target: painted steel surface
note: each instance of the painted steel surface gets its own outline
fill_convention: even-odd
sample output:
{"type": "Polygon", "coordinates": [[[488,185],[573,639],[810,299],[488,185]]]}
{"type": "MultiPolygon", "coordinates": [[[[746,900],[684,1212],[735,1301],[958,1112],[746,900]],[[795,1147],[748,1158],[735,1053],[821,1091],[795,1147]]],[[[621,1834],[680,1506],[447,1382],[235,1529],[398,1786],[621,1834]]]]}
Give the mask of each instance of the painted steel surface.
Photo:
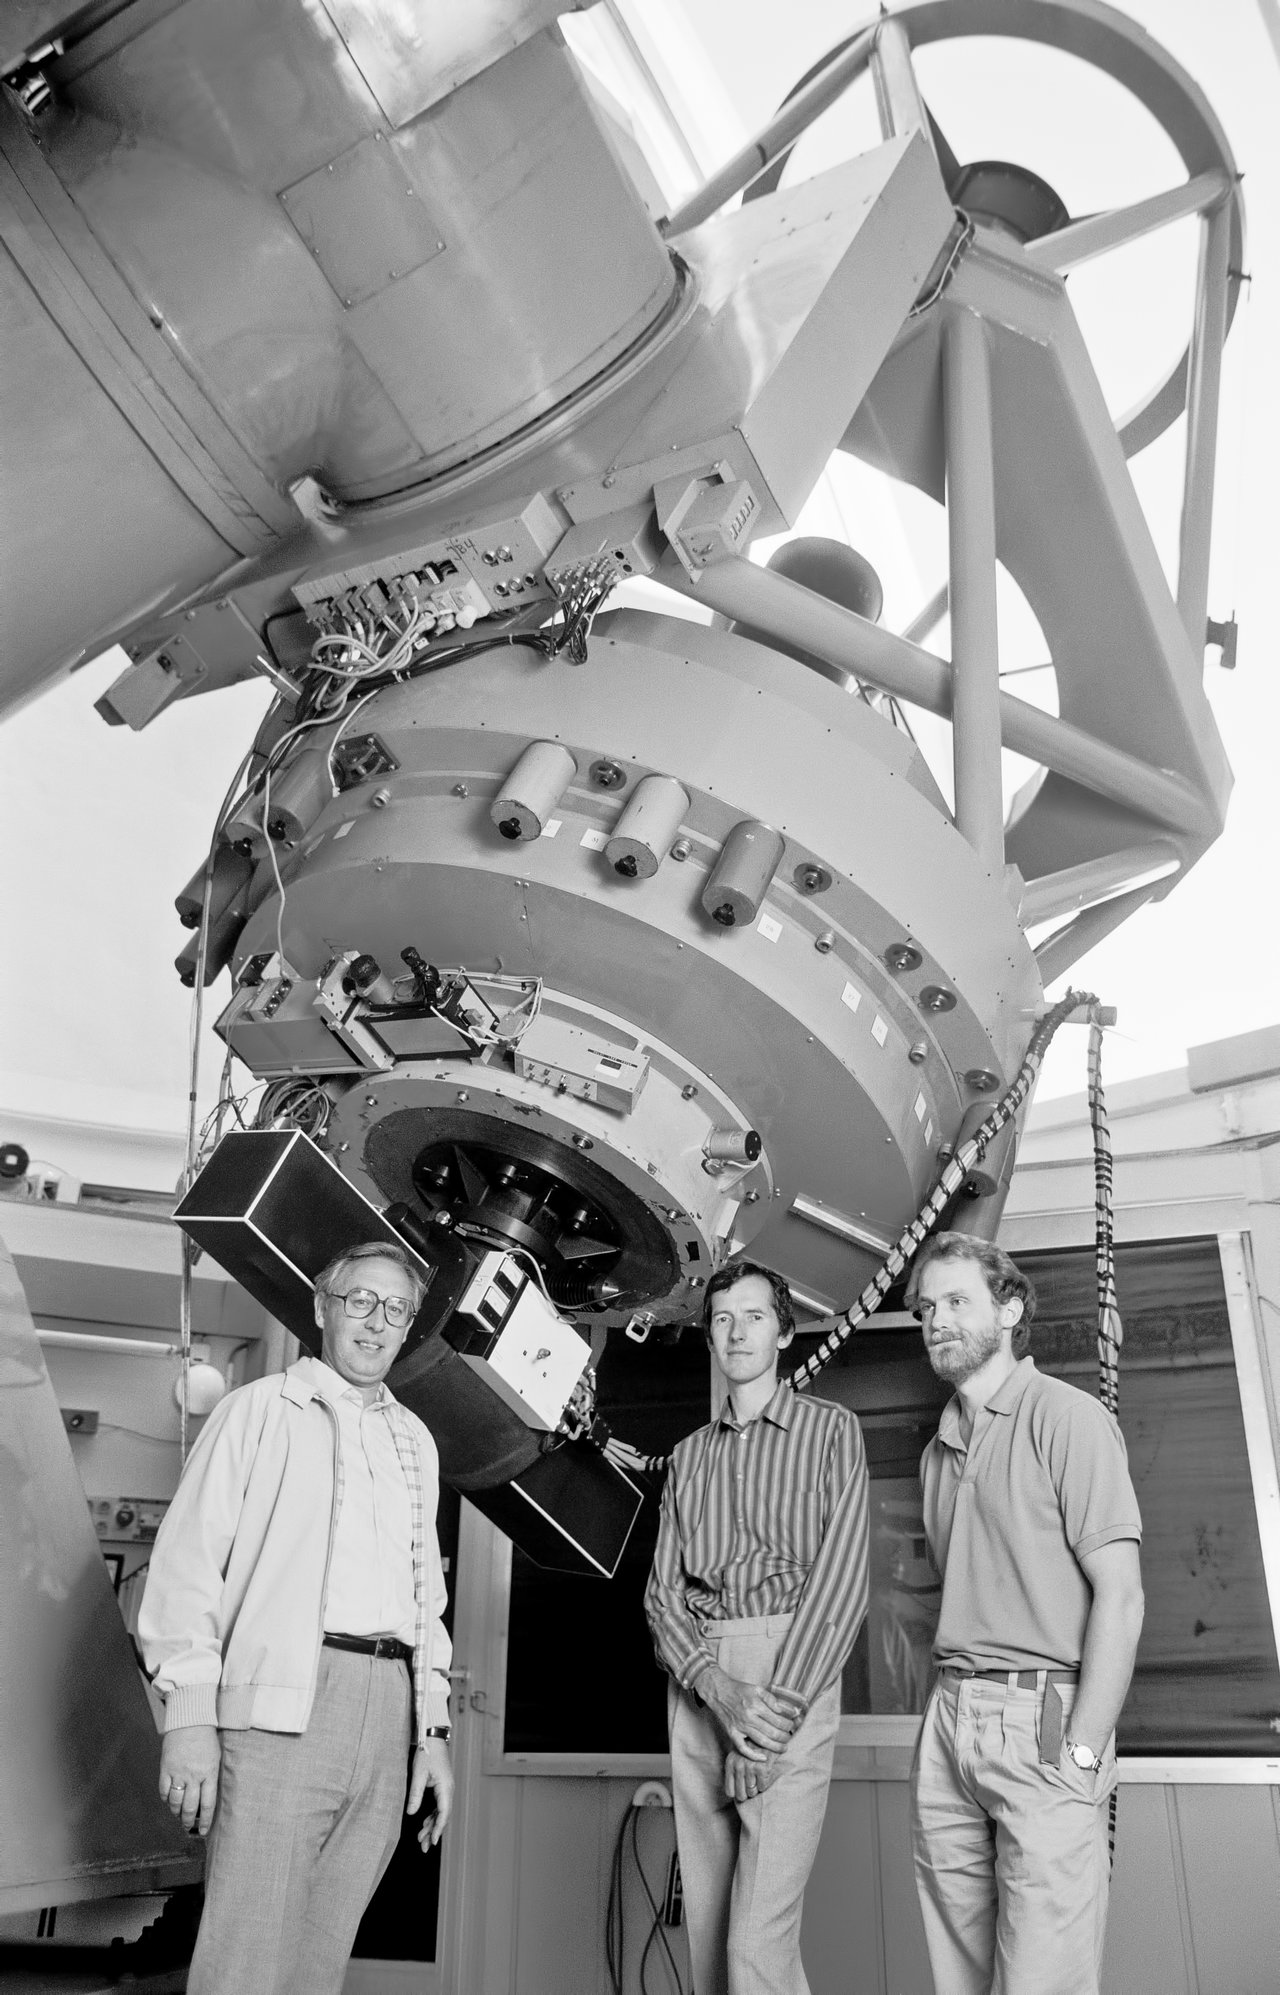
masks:
{"type": "Polygon", "coordinates": [[[164,1889],[199,1878],[202,1861],[158,1797],[159,1741],[12,1258],[0,1243],[0,1597],[0,1912],[11,1913],[79,1899],[164,1889]]]}

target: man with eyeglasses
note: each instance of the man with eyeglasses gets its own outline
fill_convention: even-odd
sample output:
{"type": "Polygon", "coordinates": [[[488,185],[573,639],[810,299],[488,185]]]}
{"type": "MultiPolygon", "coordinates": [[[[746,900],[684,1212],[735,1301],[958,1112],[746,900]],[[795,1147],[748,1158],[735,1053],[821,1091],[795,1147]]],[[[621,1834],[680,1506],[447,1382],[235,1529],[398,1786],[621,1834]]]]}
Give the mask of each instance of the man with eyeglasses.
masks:
{"type": "Polygon", "coordinates": [[[414,1814],[434,1791],[418,1837],[424,1851],[440,1840],[452,1806],[447,1675],[452,1647],[442,1621],[446,1596],[435,1526],[439,1468],[434,1440],[383,1383],[422,1304],[423,1282],[411,1258],[394,1244],[371,1242],[343,1252],[315,1280],[315,1310],[322,1352],[229,1394],[207,1419],[157,1537],[138,1625],[144,1657],[166,1704],[159,1793],[188,1829],[209,1836],[205,1907],[188,1982],[189,1995],[338,1995],[360,1919],[398,1843],[402,1814],[414,1814]]]}
{"type": "Polygon", "coordinates": [[[935,1373],[955,1388],[921,1463],[925,1533],[944,1586],[933,1654],[938,1677],[924,1717],[911,1778],[912,1837],[917,1887],[937,1995],[1097,1995],[1109,1890],[1107,1803],[1117,1781],[1114,1730],[1131,1677],[1143,1615],[1139,1549],[1141,1522],[1118,1424],[1093,1396],[1039,1371],[1026,1351],[1036,1298],[1031,1284],[1005,1252],[987,1241],[952,1231],[927,1241],[909,1281],[906,1300],[920,1318],[927,1357],[935,1373]]]}

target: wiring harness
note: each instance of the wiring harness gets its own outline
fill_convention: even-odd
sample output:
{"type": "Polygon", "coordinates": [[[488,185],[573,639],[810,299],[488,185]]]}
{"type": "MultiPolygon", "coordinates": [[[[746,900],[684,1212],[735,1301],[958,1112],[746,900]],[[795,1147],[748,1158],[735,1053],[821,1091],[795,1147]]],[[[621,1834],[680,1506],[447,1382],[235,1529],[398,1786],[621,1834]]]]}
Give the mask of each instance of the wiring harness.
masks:
{"type": "MultiPolygon", "coordinates": [[[[1105,1184],[1107,1206],[1098,1205],[1099,1351],[1109,1353],[1111,1385],[1104,1383],[1103,1403],[1115,1412],[1115,1362],[1120,1343],[1119,1314],[1116,1307],[1110,1222],[1111,1163],[1101,1082],[1101,1006],[1093,994],[1070,991],[1036,1025],[1015,1079],[977,1128],[943,1165],[926,1199],[869,1282],[808,1359],[791,1373],[789,1382],[795,1391],[805,1391],[843,1348],[899,1280],[944,1211],[996,1137],[1017,1115],[1033,1088],[1049,1044],[1063,1024],[1084,1007],[1090,1019],[1090,1108],[1094,1128],[1096,1181],[1099,1201],[1105,1184]],[[1110,1272],[1104,1342],[1102,1290],[1104,1260],[1110,1272]]],[[[603,1451],[629,1473],[664,1474],[668,1457],[644,1455],[612,1436],[603,1451]]]]}

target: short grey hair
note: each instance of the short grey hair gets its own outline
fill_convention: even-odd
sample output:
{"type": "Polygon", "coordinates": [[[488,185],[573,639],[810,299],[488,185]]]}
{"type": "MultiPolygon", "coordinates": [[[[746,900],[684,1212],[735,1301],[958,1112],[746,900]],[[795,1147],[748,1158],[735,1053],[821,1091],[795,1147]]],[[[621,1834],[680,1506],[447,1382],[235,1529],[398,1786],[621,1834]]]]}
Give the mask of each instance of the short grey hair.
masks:
{"type": "Polygon", "coordinates": [[[334,1293],[334,1281],[344,1268],[371,1259],[387,1260],[403,1269],[414,1284],[414,1313],[420,1308],[426,1293],[427,1281],[421,1270],[404,1247],[397,1242],[370,1240],[345,1249],[324,1266],[314,1280],[316,1294],[327,1295],[334,1293]]]}

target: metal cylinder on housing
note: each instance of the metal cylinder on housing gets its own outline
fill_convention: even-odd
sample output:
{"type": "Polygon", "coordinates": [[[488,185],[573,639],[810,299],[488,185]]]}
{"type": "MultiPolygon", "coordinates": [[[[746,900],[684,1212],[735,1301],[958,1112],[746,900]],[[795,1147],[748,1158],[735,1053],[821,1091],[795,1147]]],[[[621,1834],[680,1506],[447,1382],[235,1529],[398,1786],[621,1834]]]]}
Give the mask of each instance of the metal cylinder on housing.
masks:
{"type": "MultiPolygon", "coordinates": [[[[254,869],[252,859],[226,842],[219,844],[215,853],[209,891],[210,925],[216,924],[232,905],[245,900],[254,869]]],[[[204,899],[207,862],[203,862],[175,899],[175,907],[183,926],[192,929],[198,928],[204,899]]]]}
{"type": "Polygon", "coordinates": [[[272,776],[263,793],[263,812],[266,831],[273,841],[293,845],[299,843],[333,798],[333,788],[326,756],[308,755],[300,758],[282,773],[272,776]]]}
{"type": "Polygon", "coordinates": [[[785,839],[771,827],[757,820],[742,820],[732,828],[701,896],[702,906],[713,921],[726,928],[750,923],[755,919],[784,854],[785,839]]]}
{"type": "Polygon", "coordinates": [[[604,848],[605,857],[619,877],[644,879],[654,876],[691,805],[688,793],[673,777],[652,774],[642,779],[623,809],[604,848]]]}
{"type": "Polygon", "coordinates": [[[577,772],[574,756],[558,742],[534,741],[525,750],[503,783],[499,795],[490,807],[490,817],[502,836],[514,842],[533,840],[541,836],[547,820],[577,772]]]}

